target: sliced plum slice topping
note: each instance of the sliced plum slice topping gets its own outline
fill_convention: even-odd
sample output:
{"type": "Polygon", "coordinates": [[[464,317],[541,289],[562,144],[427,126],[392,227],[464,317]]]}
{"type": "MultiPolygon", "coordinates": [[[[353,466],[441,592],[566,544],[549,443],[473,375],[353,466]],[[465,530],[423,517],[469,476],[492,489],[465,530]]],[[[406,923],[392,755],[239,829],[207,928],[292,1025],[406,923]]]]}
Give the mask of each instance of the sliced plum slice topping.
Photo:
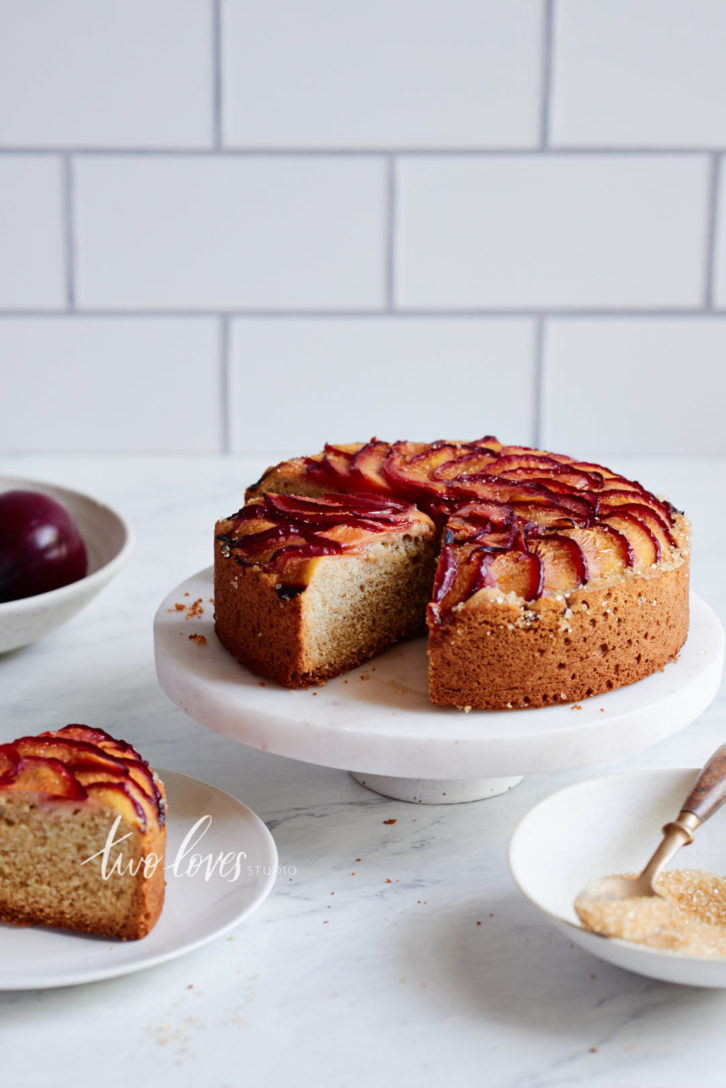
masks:
{"type": "Polygon", "coordinates": [[[310,478],[329,489],[322,496],[266,495],[262,509],[258,498],[231,519],[236,526],[258,518],[247,534],[220,536],[243,564],[267,564],[293,579],[289,561],[347,551],[346,532],[332,532],[334,525],[378,533],[405,522],[414,504],[430,515],[445,534],[434,584],[432,606],[439,614],[484,588],[497,588],[531,602],[546,593],[569,593],[595,580],[647,569],[678,546],[673,532],[676,510],[635,482],[597,463],[539,449],[503,444],[491,434],[472,441],[401,441],[390,443],[377,439],[349,446],[326,445],[322,454],[303,460],[310,478]]]}

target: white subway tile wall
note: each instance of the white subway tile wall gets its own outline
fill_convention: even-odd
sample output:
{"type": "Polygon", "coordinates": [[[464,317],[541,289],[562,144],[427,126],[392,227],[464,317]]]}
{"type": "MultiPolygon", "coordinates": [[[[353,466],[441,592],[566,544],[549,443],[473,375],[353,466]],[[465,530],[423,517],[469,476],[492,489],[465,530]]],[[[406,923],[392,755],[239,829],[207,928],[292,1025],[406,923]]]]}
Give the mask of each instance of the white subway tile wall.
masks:
{"type": "Polygon", "coordinates": [[[705,156],[678,158],[534,156],[425,157],[410,157],[399,165],[397,303],[415,309],[443,306],[454,309],[579,307],[601,309],[700,305],[706,288],[703,249],[708,190],[708,163],[705,156]]]}
{"type": "Polygon", "coordinates": [[[726,396],[726,170],[726,7],[721,0],[289,0],[66,0],[0,0],[0,377],[3,382],[0,451],[308,452],[328,440],[482,435],[582,452],[726,453],[718,409],[726,396]]]}
{"type": "Polygon", "coordinates": [[[224,0],[224,133],[229,146],[272,148],[283,146],[299,148],[455,148],[468,145],[534,148],[539,143],[543,12],[542,0],[516,0],[495,4],[473,0],[366,0],[318,2],[224,0]]]}
{"type": "Polygon", "coordinates": [[[214,103],[213,14],[208,0],[81,0],[1,0],[0,13],[0,138],[5,145],[33,148],[56,147],[165,148],[179,146],[201,148],[212,146],[214,103]]]}
{"type": "Polygon", "coordinates": [[[381,270],[384,261],[385,165],[376,158],[175,156],[129,156],[118,162],[108,157],[81,157],[75,167],[74,205],[78,244],[77,267],[77,301],[80,308],[180,309],[375,308],[384,304],[381,270]]]}
{"type": "Polygon", "coordinates": [[[726,4],[717,0],[556,0],[555,19],[556,62],[553,74],[551,134],[555,146],[645,148],[699,148],[726,145],[726,65],[726,4]]]}
{"type": "Polygon", "coordinates": [[[218,450],[221,417],[219,332],[214,318],[162,317],[98,317],[67,315],[56,317],[0,317],[0,383],[3,389],[2,408],[3,444],[7,450],[106,452],[125,450],[160,452],[183,449],[190,452],[213,452],[218,450]]]}
{"type": "Polygon", "coordinates": [[[618,452],[629,454],[671,449],[696,455],[724,453],[723,398],[722,377],[726,363],[726,317],[654,317],[552,319],[548,324],[544,348],[545,380],[542,442],[580,451],[586,457],[602,449],[601,440],[617,420],[618,452]],[[587,401],[580,411],[572,411],[572,393],[581,387],[583,358],[599,375],[599,381],[589,384],[587,401]]]}
{"type": "Polygon", "coordinates": [[[40,158],[24,155],[0,156],[0,307],[23,310],[41,307],[55,310],[65,308],[64,233],[62,199],[62,163],[56,158],[40,158]]]}
{"type": "Polygon", "coordinates": [[[231,323],[231,399],[234,423],[230,438],[233,451],[269,448],[272,433],[284,436],[286,453],[315,449],[323,435],[333,442],[406,436],[412,438],[478,437],[486,433],[486,422],[494,419],[503,439],[534,442],[537,416],[534,357],[535,323],[531,318],[436,318],[432,317],[292,318],[283,321],[266,318],[237,318],[231,323]]]}

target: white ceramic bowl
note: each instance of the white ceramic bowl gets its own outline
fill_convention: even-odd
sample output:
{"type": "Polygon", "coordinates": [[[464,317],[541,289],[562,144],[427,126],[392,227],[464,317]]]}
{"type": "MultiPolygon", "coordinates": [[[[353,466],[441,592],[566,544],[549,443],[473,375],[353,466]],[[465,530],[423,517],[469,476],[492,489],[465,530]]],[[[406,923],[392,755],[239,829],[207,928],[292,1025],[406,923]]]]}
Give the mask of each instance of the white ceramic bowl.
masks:
{"type": "Polygon", "coordinates": [[[92,599],[120,569],[132,550],[134,537],[132,528],[122,516],[107,506],[84,494],[61,487],[23,478],[0,476],[0,493],[17,489],[37,491],[61,501],[70,511],[84,540],[88,555],[88,573],[83,579],[43,594],[12,601],[0,603],[0,654],[29,644],[52,631],[74,615],[92,599]]]}
{"type": "MultiPolygon", "coordinates": [[[[514,880],[522,892],[566,938],[604,960],[640,974],[662,980],[702,987],[726,988],[726,958],[687,956],[643,947],[626,941],[601,937],[581,928],[574,910],[574,898],[589,880],[607,875],[641,870],[658,844],[662,825],[676,816],[698,773],[696,767],[632,772],[585,781],[559,791],[536,805],[519,823],[510,841],[509,864],[514,880]]],[[[693,845],[682,848],[668,867],[700,869],[726,876],[726,807],[697,830],[693,845]]]]}

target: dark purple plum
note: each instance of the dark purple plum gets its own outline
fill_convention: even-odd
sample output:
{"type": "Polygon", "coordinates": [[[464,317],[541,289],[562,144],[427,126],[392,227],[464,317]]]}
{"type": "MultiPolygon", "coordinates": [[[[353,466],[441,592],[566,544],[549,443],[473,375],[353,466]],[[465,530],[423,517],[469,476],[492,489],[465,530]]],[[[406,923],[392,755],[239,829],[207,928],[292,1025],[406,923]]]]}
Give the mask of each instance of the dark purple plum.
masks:
{"type": "Polygon", "coordinates": [[[88,566],[86,546],[74,521],[66,507],[56,500],[42,493],[24,490],[12,490],[0,494],[0,603],[35,596],[79,580],[86,575],[88,566]]]}

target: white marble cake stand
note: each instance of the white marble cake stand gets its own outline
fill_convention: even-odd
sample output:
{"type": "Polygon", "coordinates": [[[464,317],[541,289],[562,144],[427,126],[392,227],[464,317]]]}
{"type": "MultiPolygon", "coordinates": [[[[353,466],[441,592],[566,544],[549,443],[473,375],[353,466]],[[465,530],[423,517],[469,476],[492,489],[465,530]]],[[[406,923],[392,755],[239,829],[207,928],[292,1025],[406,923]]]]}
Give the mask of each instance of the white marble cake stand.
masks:
{"type": "Polygon", "coordinates": [[[362,784],[388,797],[426,803],[453,803],[480,799],[510,790],[527,773],[584,765],[640,750],[688,725],[709,705],[719,688],[724,654],[724,631],[715,613],[698,596],[692,596],[691,634],[676,663],[636,684],[580,703],[515,712],[471,711],[437,708],[428,703],[425,639],[400,644],[366,664],[318,688],[291,691],[262,680],[240,665],[218,642],[213,628],[212,568],[191,577],[168,595],[156,613],[154,629],[157,676],[164,692],[196,721],[251,747],[326,766],[346,769],[362,784]]]}

